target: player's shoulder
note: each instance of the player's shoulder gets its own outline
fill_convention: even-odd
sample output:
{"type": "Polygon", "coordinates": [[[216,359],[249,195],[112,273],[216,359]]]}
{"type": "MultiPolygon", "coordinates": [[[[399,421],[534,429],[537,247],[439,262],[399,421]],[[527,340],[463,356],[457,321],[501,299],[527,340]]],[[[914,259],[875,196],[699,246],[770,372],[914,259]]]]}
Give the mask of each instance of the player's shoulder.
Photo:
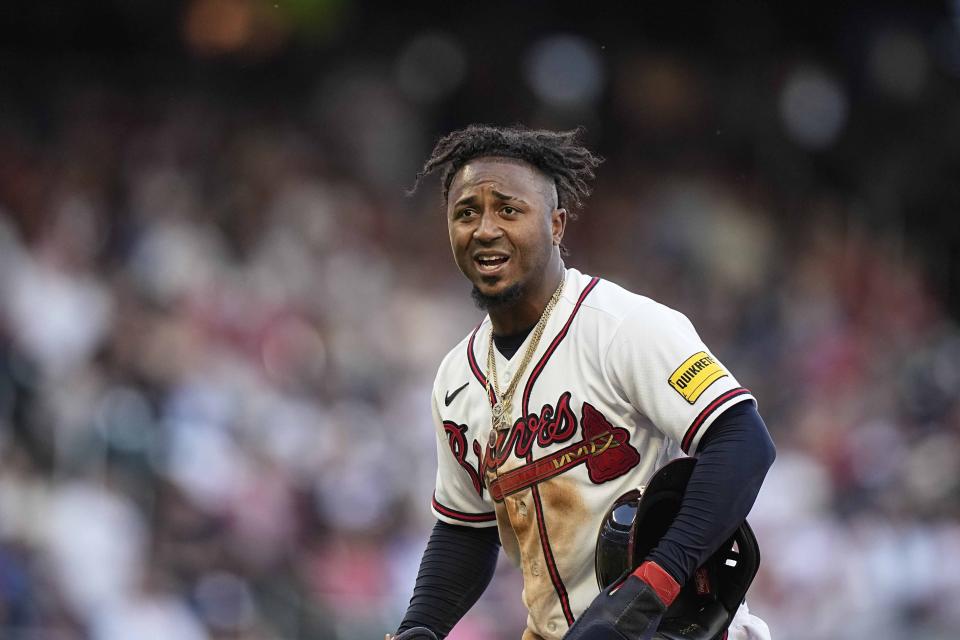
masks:
{"type": "Polygon", "coordinates": [[[613,281],[603,278],[593,278],[574,269],[569,269],[570,277],[578,286],[574,287],[574,291],[584,291],[594,283],[587,296],[583,298],[582,305],[586,310],[605,316],[608,321],[619,324],[628,319],[632,322],[639,322],[643,324],[673,322],[686,318],[681,313],[664,304],[644,295],[630,290],[613,281]]]}
{"type": "Polygon", "coordinates": [[[435,382],[435,389],[443,385],[453,378],[459,379],[463,377],[463,372],[471,369],[473,364],[469,361],[477,333],[490,321],[485,318],[480,325],[473,328],[452,348],[445,354],[438,367],[435,382]]]}

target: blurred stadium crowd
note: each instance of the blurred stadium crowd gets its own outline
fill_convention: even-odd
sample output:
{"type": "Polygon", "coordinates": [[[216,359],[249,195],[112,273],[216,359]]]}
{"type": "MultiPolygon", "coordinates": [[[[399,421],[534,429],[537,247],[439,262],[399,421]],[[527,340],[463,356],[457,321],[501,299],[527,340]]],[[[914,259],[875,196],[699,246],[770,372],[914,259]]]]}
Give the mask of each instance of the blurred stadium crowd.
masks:
{"type": "MultiPolygon", "coordinates": [[[[548,126],[588,125],[588,141],[609,157],[586,209],[568,231],[571,265],[655,298],[690,315],[706,342],[756,394],[779,455],[751,517],[764,559],[749,601],[779,639],[955,639],[960,615],[960,333],[949,311],[937,240],[911,234],[907,203],[945,198],[942,157],[956,152],[960,58],[937,58],[936,38],[901,26],[870,33],[857,89],[817,60],[760,60],[720,73],[708,58],[622,47],[610,54],[591,38],[544,34],[524,60],[525,92],[489,109],[463,107],[490,87],[471,51],[440,30],[410,36],[390,55],[347,60],[313,76],[310,95],[291,85],[269,99],[243,100],[230,92],[166,80],[161,90],[144,90],[87,75],[56,84],[42,106],[6,96],[0,126],[0,637],[16,639],[349,640],[378,637],[395,627],[406,605],[429,527],[435,452],[428,397],[439,359],[481,318],[450,258],[439,196],[432,183],[410,198],[402,195],[437,134],[475,118],[548,126]],[[916,127],[889,127],[910,115],[916,127]]],[[[451,636],[455,640],[517,639],[524,618],[518,572],[502,563],[491,589],[451,636]]]]}

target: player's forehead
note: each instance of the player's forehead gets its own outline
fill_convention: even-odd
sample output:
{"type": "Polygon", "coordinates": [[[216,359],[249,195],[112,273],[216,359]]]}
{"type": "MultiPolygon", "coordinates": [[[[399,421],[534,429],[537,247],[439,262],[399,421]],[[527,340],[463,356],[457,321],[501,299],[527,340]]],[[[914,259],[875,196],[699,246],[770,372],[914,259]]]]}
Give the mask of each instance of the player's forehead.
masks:
{"type": "Polygon", "coordinates": [[[497,156],[490,156],[472,159],[463,165],[454,176],[449,189],[448,201],[452,203],[464,196],[469,195],[484,186],[490,186],[505,194],[521,196],[538,194],[542,197],[552,189],[552,181],[538,169],[524,160],[497,156]]]}

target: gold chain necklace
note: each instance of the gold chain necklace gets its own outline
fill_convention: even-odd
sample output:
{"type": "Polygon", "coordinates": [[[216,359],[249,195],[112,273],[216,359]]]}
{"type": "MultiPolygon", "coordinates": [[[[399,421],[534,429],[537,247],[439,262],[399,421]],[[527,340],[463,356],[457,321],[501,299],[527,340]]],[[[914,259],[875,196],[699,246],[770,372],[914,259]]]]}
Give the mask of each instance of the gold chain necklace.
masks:
{"type": "Polygon", "coordinates": [[[538,322],[532,331],[532,337],[527,347],[521,362],[505,390],[500,392],[494,352],[494,343],[492,326],[488,346],[487,369],[487,388],[488,398],[493,393],[492,418],[493,428],[491,432],[491,442],[495,437],[495,432],[509,429],[510,423],[512,401],[516,388],[523,373],[528,366],[540,341],[547,322],[562,293],[564,282],[564,277],[548,302],[538,322]]]}

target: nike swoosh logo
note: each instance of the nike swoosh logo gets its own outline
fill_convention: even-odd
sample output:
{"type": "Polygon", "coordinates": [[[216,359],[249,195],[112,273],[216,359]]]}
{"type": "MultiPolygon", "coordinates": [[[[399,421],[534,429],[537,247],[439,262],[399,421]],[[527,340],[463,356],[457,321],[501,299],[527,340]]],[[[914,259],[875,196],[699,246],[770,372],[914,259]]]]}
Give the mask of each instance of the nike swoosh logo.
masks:
{"type": "Polygon", "coordinates": [[[445,395],[445,406],[449,406],[458,394],[469,385],[469,381],[465,383],[460,387],[452,392],[453,393],[447,392],[445,395]]]}

